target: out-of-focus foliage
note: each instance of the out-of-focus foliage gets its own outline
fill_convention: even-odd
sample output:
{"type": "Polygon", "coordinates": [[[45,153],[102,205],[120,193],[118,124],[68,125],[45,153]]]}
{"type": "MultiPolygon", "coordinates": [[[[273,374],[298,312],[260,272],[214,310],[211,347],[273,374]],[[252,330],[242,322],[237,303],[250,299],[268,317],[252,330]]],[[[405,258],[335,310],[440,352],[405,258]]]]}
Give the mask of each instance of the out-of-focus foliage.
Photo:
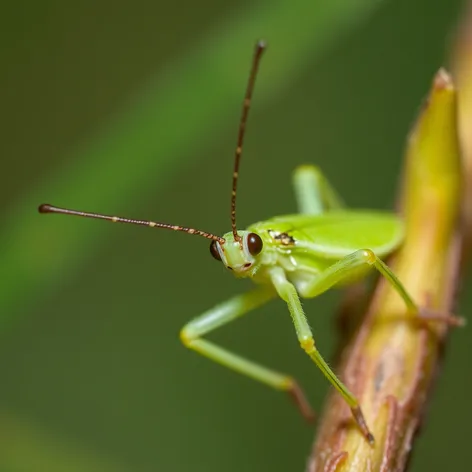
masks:
{"type": "MultiPolygon", "coordinates": [[[[254,40],[263,36],[270,42],[256,89],[241,172],[239,211],[239,225],[295,210],[289,174],[296,164],[312,161],[320,165],[351,206],[391,207],[406,133],[434,72],[447,56],[448,37],[458,17],[460,3],[399,0],[382,3],[370,1],[215,2],[158,3],[141,0],[126,2],[102,0],[89,5],[51,2],[11,4],[1,15],[2,184],[0,190],[2,217],[0,237],[0,315],[3,319],[0,347],[0,363],[3,379],[0,400],[5,420],[0,425],[0,469],[6,471],[79,470],[181,471],[302,470],[313,434],[285,398],[188,352],[179,343],[177,332],[188,319],[249,285],[235,280],[208,256],[207,242],[189,236],[68,218],[42,217],[35,213],[35,206],[44,201],[85,209],[186,224],[220,233],[228,230],[231,170],[237,124],[254,40]]],[[[465,432],[472,415],[468,402],[472,382],[465,372],[471,351],[467,330],[453,334],[448,356],[412,470],[441,470],[454,459],[459,465],[470,459],[465,432]],[[457,435],[445,455],[441,446],[452,430],[457,435]]],[[[214,335],[220,342],[298,377],[319,409],[328,386],[299,350],[284,304],[276,302],[214,335]]],[[[321,349],[328,355],[333,345],[332,311],[335,294],[305,303],[321,349]]],[[[466,314],[470,298],[462,303],[460,312],[466,314]]]]}

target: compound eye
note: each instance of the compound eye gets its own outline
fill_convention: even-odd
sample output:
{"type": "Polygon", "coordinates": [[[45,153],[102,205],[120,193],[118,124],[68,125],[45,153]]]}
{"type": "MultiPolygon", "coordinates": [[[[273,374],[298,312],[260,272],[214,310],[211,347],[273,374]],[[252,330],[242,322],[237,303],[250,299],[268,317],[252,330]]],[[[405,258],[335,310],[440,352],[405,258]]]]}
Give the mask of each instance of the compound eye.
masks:
{"type": "Polygon", "coordinates": [[[259,254],[262,250],[263,246],[263,242],[261,238],[258,234],[254,233],[250,233],[247,238],[247,246],[249,251],[252,256],[255,256],[259,254]]]}
{"type": "Polygon", "coordinates": [[[214,259],[221,261],[221,257],[217,247],[217,245],[216,247],[217,241],[212,241],[210,245],[210,252],[214,259]]]}

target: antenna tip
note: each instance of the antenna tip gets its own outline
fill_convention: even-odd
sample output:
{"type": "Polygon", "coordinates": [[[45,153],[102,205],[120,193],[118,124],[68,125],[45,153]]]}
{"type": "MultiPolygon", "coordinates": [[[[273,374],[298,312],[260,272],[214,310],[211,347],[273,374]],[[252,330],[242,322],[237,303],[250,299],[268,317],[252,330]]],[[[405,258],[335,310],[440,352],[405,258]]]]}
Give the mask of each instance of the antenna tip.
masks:
{"type": "Polygon", "coordinates": [[[54,207],[52,205],[48,204],[41,204],[38,208],[39,213],[50,213],[52,212],[54,207]]]}
{"type": "Polygon", "coordinates": [[[262,50],[267,48],[267,42],[265,40],[261,39],[259,40],[258,40],[256,44],[256,48],[259,50],[262,50]]]}

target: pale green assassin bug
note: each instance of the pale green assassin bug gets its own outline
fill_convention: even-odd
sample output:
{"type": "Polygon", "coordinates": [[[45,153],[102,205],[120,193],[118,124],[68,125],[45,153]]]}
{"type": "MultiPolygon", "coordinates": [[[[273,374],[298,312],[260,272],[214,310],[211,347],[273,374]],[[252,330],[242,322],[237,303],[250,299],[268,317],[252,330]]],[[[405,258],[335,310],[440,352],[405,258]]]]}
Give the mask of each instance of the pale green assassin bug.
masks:
{"type": "Polygon", "coordinates": [[[374,437],[368,427],[357,399],[333,372],[316,348],[313,336],[302,307],[300,297],[312,298],[339,284],[350,282],[364,275],[369,268],[374,267],[384,276],[404,301],[409,311],[431,320],[442,320],[452,324],[461,324],[458,318],[441,314],[423,313],[391,270],[381,259],[390,254],[401,244],[403,237],[403,222],[392,212],[345,210],[336,192],[315,166],[300,166],[294,172],[294,184],[299,214],[281,216],[253,224],[244,231],[238,231],[236,225],[236,193],[240,160],[247,119],[253,90],[261,56],[267,45],[260,40],[256,45],[242,111],[236,149],[232,184],[231,217],[232,230],[222,237],[192,228],[150,221],[132,219],[60,208],[43,203],[39,208],[40,213],[58,213],[173,230],[199,235],[211,240],[210,250],[213,257],[219,260],[239,278],[250,277],[258,286],[255,290],[235,297],[211,309],[188,323],[181,331],[181,339],[184,345],[221,364],[276,389],[290,392],[305,417],[313,418],[312,410],[301,389],[293,378],[260,365],[230,352],[202,338],[206,334],[236,319],[278,296],[287,303],[300,345],[341,395],[349,406],[356,422],[369,443],[374,444],[374,437]]]}

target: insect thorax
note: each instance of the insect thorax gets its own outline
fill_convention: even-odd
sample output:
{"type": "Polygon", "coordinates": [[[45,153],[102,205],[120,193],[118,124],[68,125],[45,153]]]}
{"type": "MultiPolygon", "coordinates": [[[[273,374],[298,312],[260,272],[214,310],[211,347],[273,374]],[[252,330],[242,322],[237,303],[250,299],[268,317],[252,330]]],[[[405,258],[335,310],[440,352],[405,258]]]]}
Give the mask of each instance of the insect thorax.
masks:
{"type": "Polygon", "coordinates": [[[263,240],[264,246],[264,250],[260,262],[260,268],[254,281],[262,281],[267,278],[267,269],[276,265],[284,269],[288,280],[289,280],[298,288],[300,284],[303,285],[310,281],[329,264],[329,262],[318,258],[313,254],[307,252],[302,248],[297,245],[299,231],[292,225],[288,222],[282,222],[275,220],[269,220],[249,226],[248,231],[253,231],[258,233],[263,240]]]}

